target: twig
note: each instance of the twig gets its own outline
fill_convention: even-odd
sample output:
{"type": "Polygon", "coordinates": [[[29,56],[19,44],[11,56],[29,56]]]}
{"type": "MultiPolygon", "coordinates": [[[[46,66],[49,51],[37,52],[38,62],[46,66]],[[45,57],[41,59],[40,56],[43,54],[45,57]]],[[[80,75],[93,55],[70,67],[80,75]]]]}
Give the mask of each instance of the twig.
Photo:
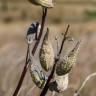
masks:
{"type": "Polygon", "coordinates": [[[36,42],[34,47],[32,51],[33,56],[37,48],[41,38],[43,32],[45,21],[47,13],[47,8],[43,8],[43,12],[42,21],[40,32],[37,42],[36,42]]]}
{"type": "Polygon", "coordinates": [[[26,90],[28,86],[27,85],[23,85],[20,89],[18,93],[19,96],[23,91],[24,93],[24,90],[26,90]]]}
{"type": "Polygon", "coordinates": [[[58,38],[56,36],[55,39],[57,42],[56,41],[57,48],[56,49],[58,50],[56,50],[58,54],[59,49],[58,38]]]}
{"type": "Polygon", "coordinates": [[[70,26],[69,24],[64,35],[63,40],[61,46],[59,53],[60,54],[61,54],[64,43],[66,39],[68,30],[70,26]]]}
{"type": "Polygon", "coordinates": [[[26,95],[27,96],[29,96],[31,93],[36,87],[36,85],[35,85],[30,89],[29,90],[26,95]]]}
{"type": "MultiPolygon", "coordinates": [[[[51,72],[45,85],[45,86],[42,91],[40,95],[41,96],[45,96],[49,88],[49,84],[54,74],[56,64],[59,59],[60,58],[55,58],[55,61],[51,72]]],[[[61,54],[64,43],[65,42],[68,31],[68,30],[70,26],[68,25],[67,29],[64,35],[61,46],[59,53],[59,56],[61,54]]]]}
{"type": "Polygon", "coordinates": [[[95,76],[96,76],[96,72],[94,73],[93,73],[86,77],[86,78],[79,89],[78,88],[78,92],[77,90],[73,96],[79,96],[80,91],[83,89],[88,80],[95,76]]]}
{"type": "MultiPolygon", "coordinates": [[[[18,84],[13,95],[13,96],[17,96],[18,93],[20,89],[22,84],[27,71],[28,67],[29,60],[28,57],[28,52],[29,52],[27,48],[27,52],[25,65],[23,70],[18,84]]],[[[42,20],[40,33],[37,41],[34,46],[34,47],[32,51],[33,56],[34,55],[38,46],[39,43],[42,36],[43,31],[46,17],[47,13],[47,8],[43,8],[43,13],[42,20]]]]}
{"type": "Polygon", "coordinates": [[[25,65],[22,73],[18,84],[13,95],[13,96],[17,96],[18,93],[20,89],[24,78],[27,70],[27,66],[28,62],[27,64],[28,59],[29,47],[29,45],[28,45],[26,58],[25,65]]]}
{"type": "Polygon", "coordinates": [[[54,92],[56,91],[52,92],[52,96],[55,96],[56,92],[54,92]]]}

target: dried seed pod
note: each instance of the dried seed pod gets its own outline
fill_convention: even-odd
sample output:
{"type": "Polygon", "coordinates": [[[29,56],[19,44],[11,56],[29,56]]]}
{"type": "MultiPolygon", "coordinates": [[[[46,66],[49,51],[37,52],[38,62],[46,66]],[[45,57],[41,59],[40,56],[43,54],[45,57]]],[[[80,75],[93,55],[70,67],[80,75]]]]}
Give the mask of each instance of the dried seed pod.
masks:
{"type": "Polygon", "coordinates": [[[49,84],[49,90],[51,91],[60,92],[58,93],[65,91],[68,87],[68,75],[70,74],[64,74],[66,75],[59,76],[56,74],[55,73],[54,81],[49,84]]]}
{"type": "Polygon", "coordinates": [[[75,65],[77,56],[79,49],[80,45],[79,47],[80,43],[81,42],[78,42],[75,47],[71,50],[65,60],[64,58],[59,60],[57,65],[56,68],[56,72],[60,77],[60,75],[64,75],[70,72],[70,71],[74,65],[75,65]]]}
{"type": "Polygon", "coordinates": [[[37,5],[42,6],[48,8],[52,8],[53,7],[53,3],[52,0],[28,0],[29,2],[34,4],[37,5]]]}
{"type": "Polygon", "coordinates": [[[44,87],[47,80],[47,78],[43,72],[41,71],[43,70],[39,70],[41,69],[35,65],[30,65],[29,69],[30,67],[30,73],[33,81],[36,85],[38,87],[41,89],[44,87]]]}
{"type": "Polygon", "coordinates": [[[49,40],[48,35],[49,37],[49,31],[47,31],[44,37],[40,51],[39,56],[40,62],[42,67],[45,71],[49,71],[53,66],[54,60],[54,52],[50,41],[49,40]]]}
{"type": "Polygon", "coordinates": [[[40,32],[41,26],[39,22],[36,22],[32,23],[27,32],[27,36],[26,36],[28,44],[30,44],[35,40],[36,40],[40,32]]]}

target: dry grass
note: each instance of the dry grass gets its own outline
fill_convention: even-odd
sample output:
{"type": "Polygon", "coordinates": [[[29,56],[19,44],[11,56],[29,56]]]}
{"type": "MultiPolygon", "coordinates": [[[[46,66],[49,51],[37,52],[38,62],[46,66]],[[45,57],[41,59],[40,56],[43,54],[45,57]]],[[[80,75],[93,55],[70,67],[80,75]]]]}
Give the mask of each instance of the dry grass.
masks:
{"type": "MultiPolygon", "coordinates": [[[[15,24],[13,23],[9,25],[5,24],[0,24],[1,25],[0,32],[1,30],[0,37],[0,58],[0,88],[2,95],[0,96],[8,96],[12,95],[12,93],[17,84],[19,78],[24,65],[25,56],[26,52],[26,47],[25,33],[27,29],[30,22],[25,22],[27,23],[17,23],[15,24]],[[12,31],[10,30],[15,29],[12,31]]],[[[75,89],[79,87],[79,85],[87,75],[95,71],[96,69],[95,62],[96,64],[96,50],[95,45],[96,39],[96,33],[93,32],[85,35],[83,32],[77,32],[77,30],[81,30],[78,28],[80,28],[79,23],[77,27],[75,24],[72,24],[70,31],[72,31],[71,36],[73,33],[73,37],[77,38],[76,39],[80,36],[81,38],[83,35],[83,39],[81,39],[85,42],[82,45],[78,58],[77,65],[71,73],[70,76],[70,86],[71,86],[75,89]]],[[[26,96],[27,93],[31,87],[35,85],[31,83],[33,82],[32,81],[29,73],[28,71],[26,76],[22,87],[19,96],[26,96]]],[[[68,24],[66,24],[61,25],[53,25],[55,26],[49,25],[51,33],[52,33],[50,37],[52,41],[54,43],[55,42],[52,38],[56,36],[56,35],[60,35],[65,29],[65,27],[68,24]],[[64,26],[62,25],[66,25],[64,26]]],[[[95,89],[95,85],[94,87],[95,81],[96,80],[91,80],[87,86],[86,84],[86,87],[82,93],[83,96],[85,96],[86,93],[87,95],[88,96],[95,96],[91,94],[96,94],[95,89]],[[88,92],[88,91],[90,88],[91,92],[88,92]]],[[[73,89],[71,89],[67,92],[66,90],[65,95],[66,96],[68,95],[66,94],[70,94],[67,96],[71,96],[72,92],[73,94],[73,89]]],[[[37,91],[35,91],[34,92],[34,96],[38,96],[37,95],[37,94],[35,95],[35,92],[37,93],[37,91]]],[[[36,90],[38,90],[38,91],[38,95],[40,91],[37,87],[36,90]]],[[[33,96],[31,91],[29,96],[33,96]]],[[[86,31],[89,29],[81,29],[86,31]]],[[[53,44],[54,48],[56,48],[54,44],[53,44]]]]}

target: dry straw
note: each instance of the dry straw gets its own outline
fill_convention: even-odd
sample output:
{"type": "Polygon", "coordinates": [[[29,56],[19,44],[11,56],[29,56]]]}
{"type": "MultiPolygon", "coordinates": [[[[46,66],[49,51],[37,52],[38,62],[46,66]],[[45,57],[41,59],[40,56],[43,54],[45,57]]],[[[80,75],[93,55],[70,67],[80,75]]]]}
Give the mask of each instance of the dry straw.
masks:
{"type": "Polygon", "coordinates": [[[79,96],[80,93],[82,89],[83,89],[87,82],[88,81],[93,77],[96,76],[96,72],[94,73],[93,73],[86,77],[86,78],[83,82],[79,89],[75,92],[73,96],[79,96]]]}

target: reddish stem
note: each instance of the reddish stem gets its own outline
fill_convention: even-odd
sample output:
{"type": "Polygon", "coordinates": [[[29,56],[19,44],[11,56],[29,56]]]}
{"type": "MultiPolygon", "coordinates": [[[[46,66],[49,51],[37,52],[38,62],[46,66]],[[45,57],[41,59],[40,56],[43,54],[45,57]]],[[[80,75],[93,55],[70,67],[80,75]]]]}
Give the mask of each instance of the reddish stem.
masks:
{"type": "MultiPolygon", "coordinates": [[[[17,96],[19,91],[21,87],[25,76],[28,68],[28,64],[29,62],[28,57],[29,49],[28,51],[29,48],[27,50],[26,60],[25,65],[23,70],[19,81],[14,93],[13,96],[17,96]]],[[[34,46],[33,50],[32,51],[33,56],[35,53],[39,43],[42,36],[43,31],[46,17],[47,13],[47,8],[43,8],[43,12],[42,21],[40,33],[37,41],[34,46]]],[[[29,45],[27,46],[29,47],[29,45]]]]}

